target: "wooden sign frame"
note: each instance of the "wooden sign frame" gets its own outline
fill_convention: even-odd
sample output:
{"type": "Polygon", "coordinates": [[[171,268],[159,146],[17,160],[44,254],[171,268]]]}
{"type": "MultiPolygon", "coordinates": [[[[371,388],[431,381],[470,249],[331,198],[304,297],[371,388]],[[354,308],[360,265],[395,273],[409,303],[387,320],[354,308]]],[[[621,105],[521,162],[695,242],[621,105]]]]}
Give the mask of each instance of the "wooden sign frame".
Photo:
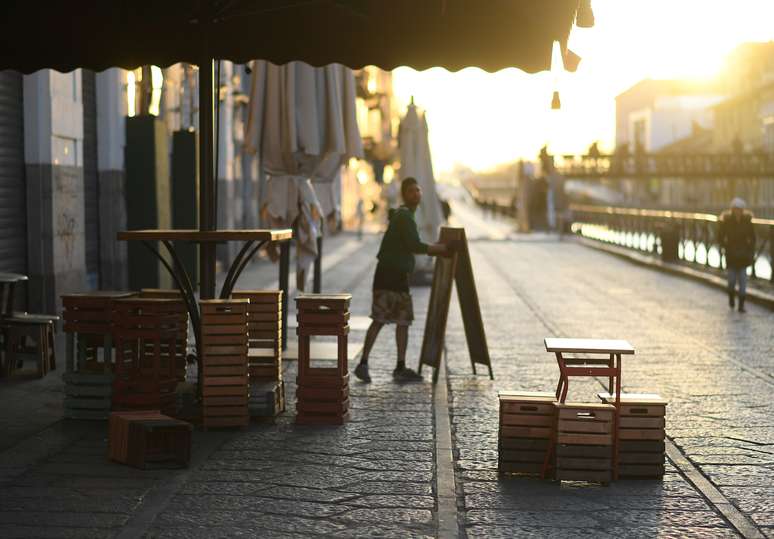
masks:
{"type": "Polygon", "coordinates": [[[425,329],[420,357],[419,368],[420,374],[423,364],[434,368],[433,383],[437,382],[444,348],[445,334],[453,282],[457,291],[473,373],[477,375],[476,364],[482,364],[488,368],[490,379],[494,378],[473,273],[464,227],[442,227],[439,238],[439,243],[447,243],[454,240],[460,240],[465,247],[449,257],[437,257],[435,263],[432,288],[425,325],[425,329]]]}

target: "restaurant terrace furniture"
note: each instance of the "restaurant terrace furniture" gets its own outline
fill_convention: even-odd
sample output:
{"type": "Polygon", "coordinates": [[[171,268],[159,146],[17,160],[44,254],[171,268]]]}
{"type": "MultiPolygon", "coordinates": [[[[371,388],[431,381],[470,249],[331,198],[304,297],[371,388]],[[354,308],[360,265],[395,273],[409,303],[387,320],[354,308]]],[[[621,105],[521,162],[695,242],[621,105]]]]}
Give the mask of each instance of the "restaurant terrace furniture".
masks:
{"type": "Polygon", "coordinates": [[[555,450],[556,454],[556,479],[563,480],[599,482],[607,485],[613,480],[613,459],[614,425],[616,408],[609,404],[565,403],[556,403],[557,412],[557,430],[555,450]]]}
{"type": "MultiPolygon", "coordinates": [[[[288,242],[292,237],[292,231],[288,229],[272,230],[257,229],[253,230],[177,230],[138,230],[119,232],[117,238],[121,241],[140,241],[157,256],[160,262],[171,275],[182,295],[191,320],[198,358],[202,358],[201,337],[201,318],[195,294],[194,284],[176,250],[176,243],[187,242],[198,244],[212,250],[216,244],[232,241],[240,241],[244,243],[227,272],[219,297],[224,300],[229,298],[241,273],[260,248],[268,242],[288,242]],[[172,264],[159,252],[158,244],[163,245],[172,260],[172,264]]],[[[287,299],[288,282],[287,282],[289,258],[287,249],[282,249],[283,254],[280,258],[280,287],[287,299]]],[[[287,302],[283,300],[283,332],[286,328],[287,302]]],[[[199,362],[199,382],[201,385],[201,362],[199,362]]],[[[283,333],[283,346],[285,337],[283,333]]]]}
{"type": "Polygon", "coordinates": [[[230,300],[201,300],[200,305],[202,320],[201,363],[203,400],[202,413],[203,428],[243,426],[249,425],[248,403],[248,345],[247,312],[250,302],[246,299],[232,299],[230,300]]]}
{"type": "Polygon", "coordinates": [[[136,293],[121,291],[94,291],[89,293],[63,295],[63,330],[66,335],[66,372],[63,377],[65,384],[64,417],[74,419],[90,419],[101,420],[108,419],[112,406],[113,364],[113,347],[112,334],[113,302],[118,299],[134,297],[136,293]]]}
{"type": "Polygon", "coordinates": [[[233,299],[248,299],[250,303],[247,310],[248,334],[248,372],[250,388],[248,405],[250,416],[255,417],[267,416],[272,417],[285,411],[284,382],[282,375],[281,318],[282,290],[239,290],[232,293],[233,299]]]}
{"type": "Polygon", "coordinates": [[[555,397],[553,393],[548,392],[499,391],[498,464],[498,471],[502,473],[528,475],[538,475],[544,479],[553,467],[551,460],[553,433],[556,426],[556,418],[555,397]]]}
{"type": "Polygon", "coordinates": [[[190,460],[192,424],[166,416],[156,411],[111,412],[109,423],[109,448],[108,453],[111,460],[142,469],[155,468],[187,467],[190,460]]]}
{"type": "MultiPolygon", "coordinates": [[[[618,424],[618,444],[619,448],[618,461],[618,475],[622,478],[654,478],[663,477],[665,470],[665,413],[668,402],[657,394],[632,394],[621,394],[618,424]]],[[[614,397],[607,393],[599,393],[598,397],[605,403],[611,403],[614,397]]]]}
{"type": "MultiPolygon", "coordinates": [[[[545,338],[544,343],[547,351],[555,354],[560,371],[560,375],[556,391],[557,400],[561,403],[565,402],[569,387],[569,378],[574,377],[600,377],[607,378],[608,384],[608,392],[616,397],[609,402],[618,409],[621,390],[622,355],[633,355],[635,351],[631,344],[623,340],[561,338],[545,338]]],[[[613,476],[617,476],[618,437],[616,424],[613,426],[613,476]]]]}
{"type": "Polygon", "coordinates": [[[172,313],[179,319],[180,325],[176,346],[174,350],[175,361],[175,365],[178,381],[185,381],[188,331],[188,325],[189,319],[186,307],[179,290],[173,289],[141,289],[139,295],[142,298],[153,298],[179,300],[169,304],[172,313]]]}
{"type": "Polygon", "coordinates": [[[178,382],[174,355],[169,352],[174,350],[180,330],[181,322],[173,307],[177,300],[147,298],[130,298],[113,301],[113,339],[115,346],[115,362],[112,401],[114,410],[160,410],[165,413],[175,413],[175,390],[178,382]]]}
{"type": "Polygon", "coordinates": [[[27,357],[33,358],[37,366],[37,377],[43,377],[51,370],[56,370],[55,341],[55,322],[59,320],[58,316],[21,313],[16,313],[0,318],[0,324],[5,335],[5,376],[11,376],[17,368],[20,361],[27,357]],[[29,353],[24,345],[25,338],[30,338],[36,342],[35,350],[29,353]]]}
{"type": "Polygon", "coordinates": [[[350,294],[302,294],[296,297],[299,346],[297,387],[297,407],[296,424],[342,424],[349,419],[349,385],[347,343],[348,343],[350,294]],[[325,367],[313,366],[310,354],[310,340],[312,336],[335,336],[337,340],[337,355],[335,367],[325,367]]]}
{"type": "Polygon", "coordinates": [[[27,275],[12,273],[0,272],[0,317],[5,316],[9,316],[13,313],[13,309],[15,297],[15,289],[18,284],[28,281],[27,275]]]}

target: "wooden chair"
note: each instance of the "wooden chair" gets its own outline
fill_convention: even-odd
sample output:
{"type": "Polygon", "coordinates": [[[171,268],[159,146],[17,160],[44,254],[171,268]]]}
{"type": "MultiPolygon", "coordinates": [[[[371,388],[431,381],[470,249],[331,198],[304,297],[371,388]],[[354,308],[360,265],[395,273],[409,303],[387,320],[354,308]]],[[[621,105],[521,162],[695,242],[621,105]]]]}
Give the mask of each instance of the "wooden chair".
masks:
{"type": "Polygon", "coordinates": [[[5,340],[5,376],[11,376],[16,370],[20,362],[27,358],[33,358],[37,365],[37,377],[43,377],[51,370],[56,370],[55,339],[55,323],[60,319],[56,315],[44,315],[16,312],[8,316],[4,316],[1,321],[5,340]],[[25,337],[34,340],[36,345],[31,353],[24,345],[25,337]]]}

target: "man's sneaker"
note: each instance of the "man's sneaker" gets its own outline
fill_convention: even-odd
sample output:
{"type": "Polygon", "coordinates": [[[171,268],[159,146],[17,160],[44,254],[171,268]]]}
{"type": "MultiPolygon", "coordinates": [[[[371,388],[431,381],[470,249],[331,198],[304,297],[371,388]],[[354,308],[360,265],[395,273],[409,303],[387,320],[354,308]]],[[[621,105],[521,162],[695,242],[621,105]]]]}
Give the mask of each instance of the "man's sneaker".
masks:
{"type": "Polygon", "coordinates": [[[400,382],[423,382],[423,377],[412,369],[403,367],[405,368],[396,368],[393,372],[393,377],[395,381],[400,382]]]}
{"type": "Polygon", "coordinates": [[[354,371],[356,377],[360,380],[366,383],[371,383],[371,378],[369,374],[368,364],[359,363],[354,371]]]}

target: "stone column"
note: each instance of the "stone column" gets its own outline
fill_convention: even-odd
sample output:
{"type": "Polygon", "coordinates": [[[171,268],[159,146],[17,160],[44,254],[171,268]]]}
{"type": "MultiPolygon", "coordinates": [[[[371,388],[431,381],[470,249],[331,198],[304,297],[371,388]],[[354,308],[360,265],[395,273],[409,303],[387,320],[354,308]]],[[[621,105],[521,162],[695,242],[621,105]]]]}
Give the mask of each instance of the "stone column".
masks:
{"type": "Polygon", "coordinates": [[[29,307],[30,312],[57,313],[61,311],[60,295],[86,290],[85,235],[83,167],[83,112],[80,69],[64,74],[47,69],[24,77],[24,109],[25,155],[27,184],[29,307]]]}
{"type": "MultiPolygon", "coordinates": [[[[234,170],[233,109],[234,105],[231,80],[233,71],[233,64],[228,61],[221,61],[220,71],[221,97],[219,109],[218,144],[218,167],[217,171],[218,190],[217,223],[219,229],[234,229],[236,221],[235,204],[234,170]]],[[[225,271],[241,245],[235,242],[217,245],[217,258],[221,265],[221,271],[225,271]]]]}
{"type": "Polygon", "coordinates": [[[124,97],[125,72],[117,68],[112,68],[96,75],[97,107],[97,132],[100,220],[100,280],[104,289],[122,290],[128,287],[127,256],[127,244],[116,240],[117,233],[126,229],[125,169],[124,164],[126,101],[124,97]]]}

